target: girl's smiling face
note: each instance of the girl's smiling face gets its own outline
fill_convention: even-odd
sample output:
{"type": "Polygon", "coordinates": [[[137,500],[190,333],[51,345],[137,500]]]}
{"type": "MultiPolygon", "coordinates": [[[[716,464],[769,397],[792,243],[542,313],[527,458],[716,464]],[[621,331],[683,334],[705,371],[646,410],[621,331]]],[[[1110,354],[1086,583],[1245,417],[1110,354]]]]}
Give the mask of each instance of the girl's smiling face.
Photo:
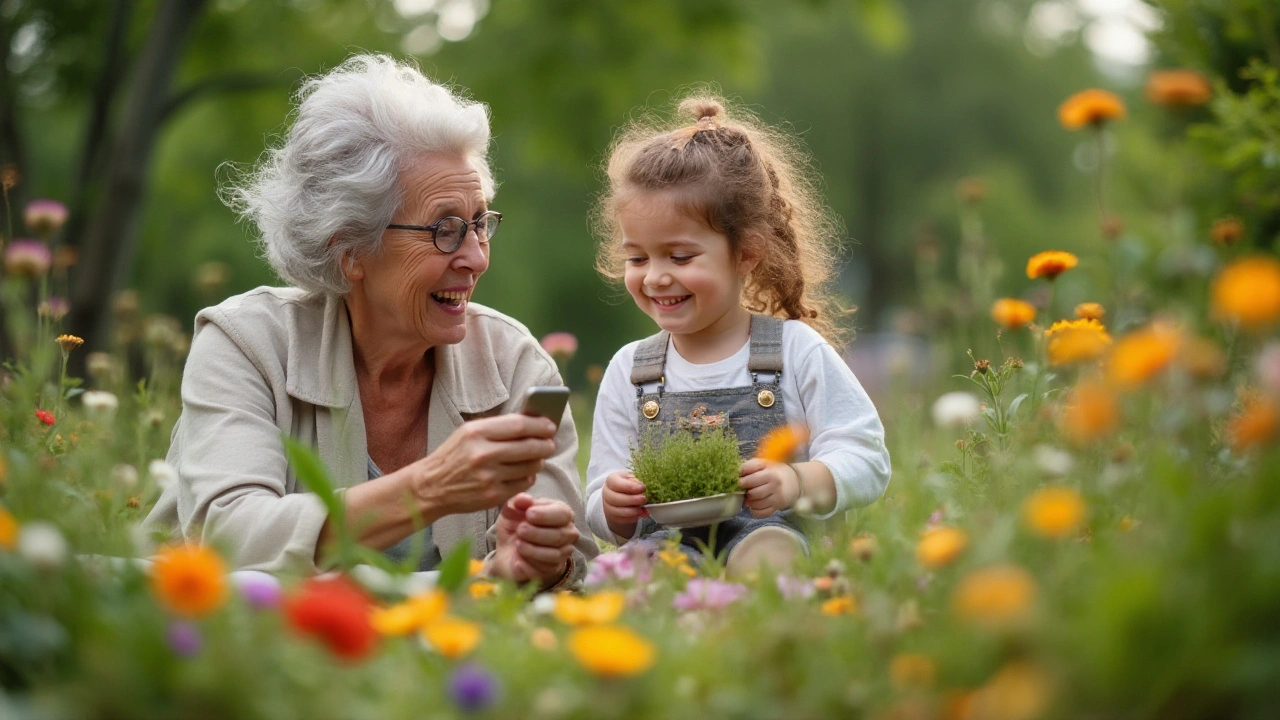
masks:
{"type": "Polygon", "coordinates": [[[718,338],[750,316],[740,303],[745,280],[758,261],[734,252],[727,237],[693,215],[670,194],[645,192],[630,199],[620,207],[619,216],[626,256],[625,285],[636,304],[662,328],[687,345],[695,345],[718,338]]]}

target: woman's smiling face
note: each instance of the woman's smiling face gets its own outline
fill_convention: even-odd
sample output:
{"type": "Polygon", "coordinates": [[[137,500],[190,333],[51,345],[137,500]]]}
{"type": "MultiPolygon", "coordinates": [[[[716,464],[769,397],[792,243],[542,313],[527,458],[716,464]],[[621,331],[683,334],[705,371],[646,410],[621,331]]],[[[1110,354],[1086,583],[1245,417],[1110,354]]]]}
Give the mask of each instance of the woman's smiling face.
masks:
{"type": "MultiPolygon", "coordinates": [[[[454,253],[444,254],[434,246],[430,232],[398,229],[384,231],[381,251],[375,255],[358,257],[352,261],[358,273],[352,276],[378,323],[406,340],[417,337],[431,346],[458,343],[465,337],[465,310],[477,281],[489,265],[489,242],[470,226],[462,244],[454,253]]],[[[410,163],[400,174],[403,202],[392,219],[392,224],[430,225],[449,215],[471,221],[488,209],[479,174],[464,157],[431,155],[410,163]]]]}
{"type": "Polygon", "coordinates": [[[711,228],[702,220],[693,216],[669,195],[661,193],[642,193],[626,202],[618,212],[627,260],[623,283],[639,308],[647,314],[663,329],[678,337],[714,336],[741,314],[741,296],[746,276],[755,265],[755,261],[736,257],[727,237],[711,228]]]}

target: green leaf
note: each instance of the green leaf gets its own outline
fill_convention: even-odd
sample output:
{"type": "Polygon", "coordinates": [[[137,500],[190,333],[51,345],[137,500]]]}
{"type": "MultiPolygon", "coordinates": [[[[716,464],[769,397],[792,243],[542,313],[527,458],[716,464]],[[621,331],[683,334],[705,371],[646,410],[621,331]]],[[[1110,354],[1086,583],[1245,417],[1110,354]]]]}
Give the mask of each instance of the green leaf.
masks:
{"type": "Polygon", "coordinates": [[[299,481],[310,491],[318,495],[335,521],[342,518],[344,506],[334,490],[333,485],[322,462],[316,454],[314,450],[291,437],[284,435],[282,440],[287,458],[299,481]]]}
{"type": "Polygon", "coordinates": [[[437,586],[443,590],[452,593],[461,588],[469,575],[470,559],[470,542],[463,541],[454,546],[447,556],[438,566],[439,574],[437,586]]]}
{"type": "Polygon", "coordinates": [[[1029,397],[1029,393],[1022,393],[1015,398],[1010,404],[1007,413],[1010,418],[1014,417],[1018,409],[1022,403],[1024,401],[1029,397]]]}

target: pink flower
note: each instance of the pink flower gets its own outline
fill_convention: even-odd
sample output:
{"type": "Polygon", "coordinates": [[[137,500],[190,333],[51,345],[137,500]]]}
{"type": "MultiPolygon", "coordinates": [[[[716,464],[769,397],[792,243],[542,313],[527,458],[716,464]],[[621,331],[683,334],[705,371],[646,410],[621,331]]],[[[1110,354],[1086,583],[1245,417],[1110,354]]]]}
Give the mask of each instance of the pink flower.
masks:
{"type": "Polygon", "coordinates": [[[49,249],[43,242],[27,239],[16,239],[5,249],[4,262],[6,270],[10,274],[27,276],[32,278],[39,277],[48,272],[52,262],[52,257],[49,249]]]}
{"type": "Polygon", "coordinates": [[[673,601],[673,606],[681,611],[704,610],[719,610],[739,600],[748,593],[748,588],[744,585],[703,578],[694,578],[689,581],[684,592],[677,595],[673,601]]]}
{"type": "Polygon", "coordinates": [[[53,425],[56,421],[55,417],[48,411],[41,409],[37,409],[35,412],[36,417],[43,423],[46,425],[53,425]]]}
{"type": "Polygon", "coordinates": [[[1274,341],[1265,345],[1255,360],[1255,372],[1262,387],[1274,396],[1280,397],[1280,342],[1274,341]]]}
{"type": "Polygon", "coordinates": [[[542,348],[559,363],[568,361],[576,352],[578,347],[578,340],[573,334],[561,331],[549,333],[541,339],[542,348]]]}
{"type": "Polygon", "coordinates": [[[584,581],[586,585],[592,586],[615,580],[619,581],[624,580],[637,579],[641,582],[646,582],[650,574],[646,563],[637,561],[629,551],[620,550],[601,554],[593,560],[589,571],[584,581]]]}
{"type": "Polygon", "coordinates": [[[69,303],[65,298],[52,296],[39,304],[38,309],[38,314],[42,317],[46,317],[56,321],[65,317],[69,311],[69,303]]]}
{"type": "Polygon", "coordinates": [[[47,237],[61,228],[67,218],[68,212],[66,206],[57,201],[45,199],[36,199],[28,203],[24,210],[24,223],[31,232],[43,237],[47,237]]]}
{"type": "Polygon", "coordinates": [[[783,598],[789,600],[806,599],[814,595],[815,591],[814,583],[808,579],[779,574],[777,577],[776,582],[779,591],[783,598]]]}

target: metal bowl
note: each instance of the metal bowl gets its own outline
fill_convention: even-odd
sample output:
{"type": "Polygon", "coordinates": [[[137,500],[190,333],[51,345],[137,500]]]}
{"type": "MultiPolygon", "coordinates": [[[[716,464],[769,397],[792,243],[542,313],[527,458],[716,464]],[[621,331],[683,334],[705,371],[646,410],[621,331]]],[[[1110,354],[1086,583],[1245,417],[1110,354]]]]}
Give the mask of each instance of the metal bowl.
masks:
{"type": "Polygon", "coordinates": [[[680,529],[706,526],[727,520],[735,516],[742,509],[745,492],[734,492],[699,498],[656,504],[648,504],[644,506],[653,520],[666,527],[680,529]]]}

